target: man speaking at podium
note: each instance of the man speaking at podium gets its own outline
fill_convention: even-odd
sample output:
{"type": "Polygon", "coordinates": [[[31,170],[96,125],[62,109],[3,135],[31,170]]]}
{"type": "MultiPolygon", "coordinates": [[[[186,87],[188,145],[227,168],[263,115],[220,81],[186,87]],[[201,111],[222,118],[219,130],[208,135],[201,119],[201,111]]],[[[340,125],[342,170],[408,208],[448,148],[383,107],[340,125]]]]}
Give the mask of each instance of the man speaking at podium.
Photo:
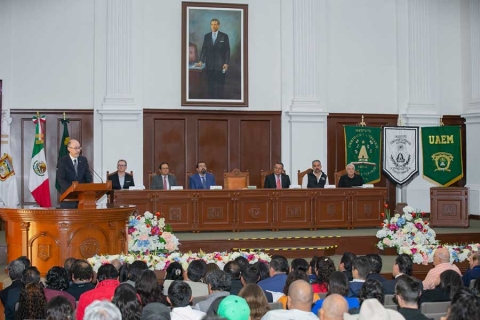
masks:
{"type": "MultiPolygon", "coordinates": [[[[77,181],[80,183],[92,183],[93,179],[88,162],[87,158],[79,155],[82,149],[79,142],[73,139],[68,142],[67,147],[69,154],[59,159],[57,166],[57,174],[56,178],[58,183],[60,186],[60,194],[63,194],[71,185],[73,181],[77,181]]],[[[59,204],[61,208],[77,208],[79,202],[69,202],[63,201],[59,204]]]]}

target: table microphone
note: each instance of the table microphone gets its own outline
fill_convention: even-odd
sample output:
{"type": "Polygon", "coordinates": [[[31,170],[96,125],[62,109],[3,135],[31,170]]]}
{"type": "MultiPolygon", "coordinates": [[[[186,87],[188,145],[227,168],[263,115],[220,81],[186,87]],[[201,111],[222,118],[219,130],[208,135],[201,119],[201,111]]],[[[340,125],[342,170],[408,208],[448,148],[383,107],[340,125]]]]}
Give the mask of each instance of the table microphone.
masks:
{"type": "Polygon", "coordinates": [[[102,183],[104,183],[104,182],[100,175],[98,175],[98,173],[89,165],[90,170],[94,172],[97,177],[99,178],[102,183]]]}

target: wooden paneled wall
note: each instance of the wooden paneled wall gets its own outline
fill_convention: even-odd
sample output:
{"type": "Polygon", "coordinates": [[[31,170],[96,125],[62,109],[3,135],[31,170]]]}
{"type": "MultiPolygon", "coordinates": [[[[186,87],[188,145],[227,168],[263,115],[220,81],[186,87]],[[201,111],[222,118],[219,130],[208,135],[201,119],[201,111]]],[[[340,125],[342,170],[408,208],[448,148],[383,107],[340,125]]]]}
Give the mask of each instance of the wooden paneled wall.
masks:
{"type": "Polygon", "coordinates": [[[270,170],[275,162],[281,160],[281,112],[216,111],[190,110],[189,111],[144,109],[144,182],[148,185],[148,172],[158,172],[158,165],[164,161],[169,163],[170,170],[174,172],[179,185],[188,186],[187,171],[191,174],[196,172],[195,168],[198,161],[205,161],[207,169],[215,175],[217,185],[223,185],[223,172],[237,168],[243,171],[250,170],[250,184],[260,186],[260,170],[270,170]]]}
{"type": "MultiPolygon", "coordinates": [[[[12,123],[11,126],[11,149],[15,171],[20,178],[17,177],[17,181],[20,185],[20,199],[21,205],[35,205],[36,203],[28,188],[29,172],[34,140],[35,128],[32,118],[37,111],[46,116],[45,138],[45,150],[47,162],[52,205],[57,206],[59,195],[55,188],[56,170],[57,161],[61,138],[63,133],[63,126],[60,120],[63,119],[63,111],[51,110],[11,110],[12,123]]],[[[82,153],[89,161],[90,165],[93,165],[94,158],[93,149],[93,110],[68,110],[66,117],[71,120],[68,126],[70,137],[79,141],[82,147],[82,153]]]]}

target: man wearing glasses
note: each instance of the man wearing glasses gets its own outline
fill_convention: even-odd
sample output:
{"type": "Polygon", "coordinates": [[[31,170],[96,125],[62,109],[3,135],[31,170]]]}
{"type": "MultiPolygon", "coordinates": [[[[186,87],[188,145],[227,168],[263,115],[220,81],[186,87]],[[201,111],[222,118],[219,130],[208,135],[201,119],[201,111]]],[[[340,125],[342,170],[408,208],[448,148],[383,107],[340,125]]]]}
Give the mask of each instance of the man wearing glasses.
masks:
{"type": "MultiPolygon", "coordinates": [[[[82,149],[79,142],[73,139],[68,142],[67,148],[69,152],[67,156],[60,158],[57,164],[57,174],[56,179],[60,186],[60,193],[62,194],[69,188],[73,181],[77,181],[80,183],[92,183],[93,179],[88,162],[87,158],[80,155],[82,149]]],[[[60,202],[60,208],[75,208],[78,206],[78,202],[60,202]]]]}
{"type": "Polygon", "coordinates": [[[131,174],[126,173],[127,165],[127,161],[122,159],[117,161],[117,172],[112,174],[108,176],[108,180],[112,180],[112,189],[117,190],[123,189],[127,189],[131,186],[134,186],[134,182],[133,177],[131,174]]]}

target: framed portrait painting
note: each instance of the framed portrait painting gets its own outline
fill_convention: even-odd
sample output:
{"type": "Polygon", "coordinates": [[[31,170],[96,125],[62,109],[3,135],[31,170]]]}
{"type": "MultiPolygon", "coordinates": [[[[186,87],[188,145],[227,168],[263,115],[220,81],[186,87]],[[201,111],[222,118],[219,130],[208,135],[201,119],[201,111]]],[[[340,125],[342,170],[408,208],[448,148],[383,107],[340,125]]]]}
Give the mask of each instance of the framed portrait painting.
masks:
{"type": "Polygon", "coordinates": [[[248,106],[248,5],[242,4],[205,3],[196,2],[182,2],[182,61],[181,65],[182,77],[182,106],[244,107],[248,106]]]}

